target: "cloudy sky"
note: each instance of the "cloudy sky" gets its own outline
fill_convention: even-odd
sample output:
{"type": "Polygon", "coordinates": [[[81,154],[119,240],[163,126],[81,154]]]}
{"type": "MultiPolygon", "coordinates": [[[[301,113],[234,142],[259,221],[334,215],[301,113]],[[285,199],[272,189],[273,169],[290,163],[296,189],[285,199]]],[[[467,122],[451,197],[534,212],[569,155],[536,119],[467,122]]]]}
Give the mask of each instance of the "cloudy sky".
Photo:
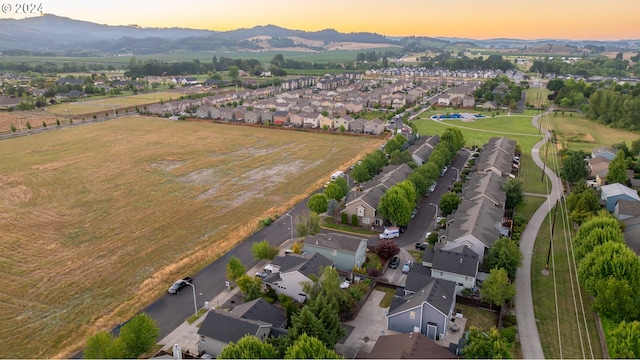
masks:
{"type": "MultiPolygon", "coordinates": [[[[603,40],[640,39],[640,0],[537,0],[529,1],[507,0],[407,0],[402,1],[376,0],[185,0],[178,1],[160,0],[109,0],[101,1],[73,0],[44,0],[30,3],[40,5],[43,12],[76,19],[112,25],[136,24],[145,27],[184,27],[222,31],[271,24],[293,29],[299,29],[311,31],[332,28],[342,32],[374,32],[391,36],[417,36],[462,37],[481,39],[503,37],[529,39],[549,38],[603,40]]],[[[24,14],[16,14],[16,3],[0,0],[2,6],[1,18],[24,18],[24,14]]]]}

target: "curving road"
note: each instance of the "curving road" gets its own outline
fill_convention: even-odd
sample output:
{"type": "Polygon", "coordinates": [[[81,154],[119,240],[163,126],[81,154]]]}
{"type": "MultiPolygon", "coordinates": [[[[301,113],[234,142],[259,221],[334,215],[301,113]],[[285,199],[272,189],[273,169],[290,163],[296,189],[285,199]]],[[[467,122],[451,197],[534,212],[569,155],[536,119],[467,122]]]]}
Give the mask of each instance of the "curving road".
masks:
{"type": "MultiPolygon", "coordinates": [[[[540,168],[544,168],[546,174],[549,178],[552,186],[550,193],[545,201],[537,210],[531,218],[521,236],[520,246],[523,256],[522,266],[517,270],[515,283],[516,288],[515,307],[523,359],[542,359],[544,356],[537,327],[533,305],[531,286],[531,261],[536,237],[543,221],[552,208],[562,195],[562,185],[561,181],[552,170],[544,166],[539,154],[542,146],[550,139],[551,135],[546,129],[542,129],[545,138],[533,146],[531,153],[533,160],[540,168]]],[[[539,123],[543,114],[532,117],[532,126],[540,128],[539,123]]],[[[533,269],[533,271],[540,271],[543,269],[533,269]]]]}

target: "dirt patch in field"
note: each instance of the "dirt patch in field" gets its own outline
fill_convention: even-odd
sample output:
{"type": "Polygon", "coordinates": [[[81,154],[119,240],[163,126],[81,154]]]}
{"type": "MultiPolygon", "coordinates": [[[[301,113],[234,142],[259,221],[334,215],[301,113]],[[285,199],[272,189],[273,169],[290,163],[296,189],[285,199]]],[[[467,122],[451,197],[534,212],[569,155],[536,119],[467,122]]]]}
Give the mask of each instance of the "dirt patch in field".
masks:
{"type": "Polygon", "coordinates": [[[182,160],[163,160],[151,164],[150,166],[155,169],[157,169],[165,171],[170,171],[177,168],[181,166],[186,162],[182,160]]]}
{"type": "Polygon", "coordinates": [[[32,197],[32,193],[30,189],[24,185],[16,178],[5,176],[0,175],[0,202],[5,203],[3,204],[14,206],[23,203],[27,202],[32,197]]]}

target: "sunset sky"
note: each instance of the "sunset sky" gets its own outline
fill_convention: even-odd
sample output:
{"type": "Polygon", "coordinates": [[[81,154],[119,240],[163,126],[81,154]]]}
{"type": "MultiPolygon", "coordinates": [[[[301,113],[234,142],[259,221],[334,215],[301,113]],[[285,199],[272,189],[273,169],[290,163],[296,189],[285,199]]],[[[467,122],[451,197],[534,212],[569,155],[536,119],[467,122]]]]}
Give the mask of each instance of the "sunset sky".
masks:
{"type": "MultiPolygon", "coordinates": [[[[298,29],[311,31],[332,28],[342,32],[373,32],[390,36],[403,36],[464,37],[482,39],[502,37],[528,39],[549,38],[603,40],[640,39],[640,0],[544,0],[528,1],[506,0],[450,0],[446,1],[412,0],[397,1],[381,0],[199,0],[170,1],[166,0],[115,0],[101,1],[43,0],[32,4],[42,4],[43,12],[102,24],[117,25],[136,24],[145,27],[184,27],[222,31],[271,24],[292,29],[298,29]]],[[[0,17],[23,18],[23,14],[16,14],[15,3],[6,1],[3,5],[11,4],[11,9],[3,7],[0,17]]]]}

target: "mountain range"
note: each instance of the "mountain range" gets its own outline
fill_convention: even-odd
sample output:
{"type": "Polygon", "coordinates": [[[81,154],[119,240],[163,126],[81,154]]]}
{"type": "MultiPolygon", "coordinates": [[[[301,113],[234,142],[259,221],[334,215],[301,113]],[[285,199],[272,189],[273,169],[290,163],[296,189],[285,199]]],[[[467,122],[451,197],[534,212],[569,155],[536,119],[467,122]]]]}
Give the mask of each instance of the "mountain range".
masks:
{"type": "Polygon", "coordinates": [[[370,32],[342,33],[332,29],[309,32],[300,30],[291,30],[273,25],[259,26],[228,31],[219,31],[182,28],[142,28],[134,25],[128,26],[116,26],[99,24],[47,14],[41,16],[22,19],[0,19],[0,51],[7,53],[17,50],[85,55],[97,55],[129,53],[134,54],[146,54],[182,51],[254,51],[280,49],[284,50],[321,51],[341,48],[355,50],[396,46],[401,47],[412,41],[419,41],[440,46],[456,43],[466,46],[476,46],[490,48],[516,48],[533,47],[545,44],[559,44],[576,47],[591,45],[603,46],[609,51],[629,50],[633,51],[640,48],[640,40],[602,41],[583,41],[548,39],[536,40],[502,39],[479,40],[475,39],[415,37],[394,38],[370,32]]]}

